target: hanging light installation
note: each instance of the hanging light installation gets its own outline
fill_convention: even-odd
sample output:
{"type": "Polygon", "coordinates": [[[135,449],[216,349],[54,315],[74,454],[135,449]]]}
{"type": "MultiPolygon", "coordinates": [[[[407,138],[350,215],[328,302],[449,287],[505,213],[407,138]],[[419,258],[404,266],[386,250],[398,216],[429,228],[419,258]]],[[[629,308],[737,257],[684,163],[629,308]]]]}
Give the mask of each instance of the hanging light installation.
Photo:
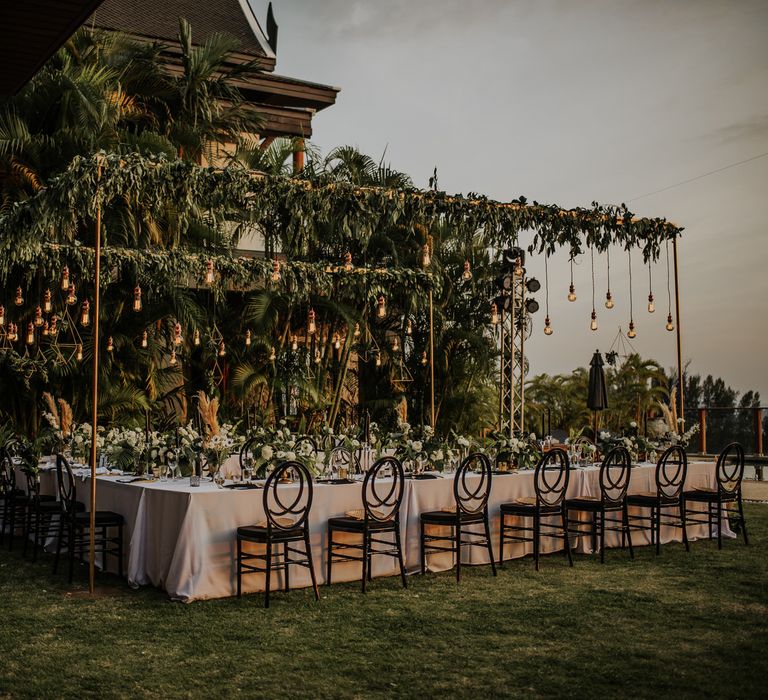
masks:
{"type": "Polygon", "coordinates": [[[607,248],[606,252],[607,254],[607,289],[605,305],[605,309],[614,309],[614,303],[611,292],[610,287],[610,248],[607,248]]]}
{"type": "Polygon", "coordinates": [[[210,286],[214,284],[214,264],[212,260],[208,259],[205,264],[205,283],[210,286]]]}
{"type": "Polygon", "coordinates": [[[550,323],[549,310],[549,296],[548,273],[548,253],[545,252],[544,264],[545,270],[545,301],[546,313],[544,327],[544,331],[545,335],[552,335],[553,331],[550,323]]]}
{"type": "Polygon", "coordinates": [[[62,270],[60,285],[60,289],[65,292],[68,291],[70,284],[70,276],[69,269],[66,265],[62,270]]]}
{"type": "Polygon", "coordinates": [[[498,307],[495,302],[491,302],[491,310],[490,321],[491,325],[498,325],[499,321],[498,307]]]}
{"type": "Polygon", "coordinates": [[[308,312],[307,325],[307,331],[309,335],[315,334],[316,330],[316,316],[314,310],[310,308],[308,312]]]}
{"type": "Polygon", "coordinates": [[[75,291],[75,287],[73,283],[70,283],[68,289],[68,294],[66,300],[66,305],[72,306],[77,303],[77,299],[75,291]]]}
{"type": "Polygon", "coordinates": [[[464,281],[468,281],[472,279],[472,274],[470,262],[469,260],[466,260],[463,267],[462,278],[464,281]]]}
{"type": "Polygon", "coordinates": [[[280,267],[280,262],[277,260],[273,260],[272,265],[272,271],[270,277],[271,281],[275,283],[280,281],[281,277],[280,267]]]}
{"type": "Polygon", "coordinates": [[[41,306],[37,306],[35,310],[34,325],[38,327],[42,326],[44,322],[42,310],[41,306]]]}
{"type": "Polygon", "coordinates": [[[567,296],[568,302],[575,302],[577,298],[575,292],[575,288],[573,278],[573,258],[571,258],[570,263],[570,281],[569,292],[567,296]]]}
{"type": "Polygon", "coordinates": [[[35,341],[34,323],[30,322],[27,327],[26,344],[29,345],[33,345],[35,341]]]}
{"type": "Polygon", "coordinates": [[[343,257],[343,263],[345,271],[349,272],[353,268],[351,252],[347,251],[343,257]]]}
{"type": "Polygon", "coordinates": [[[669,251],[669,243],[668,239],[665,241],[666,261],[667,284],[668,302],[668,312],[666,324],[666,330],[671,332],[675,330],[673,319],[671,312],[671,289],[670,274],[669,251]]]}
{"type": "Polygon", "coordinates": [[[652,269],[651,260],[649,259],[648,263],[649,285],[649,289],[648,302],[647,309],[649,313],[655,313],[654,297],[652,289],[652,269]]]}
{"type": "Polygon", "coordinates": [[[90,322],[90,305],[89,300],[85,299],[82,304],[80,318],[80,322],[83,327],[87,327],[90,322]]]}
{"type": "Polygon", "coordinates": [[[142,292],[141,288],[138,284],[134,287],[133,296],[132,310],[137,313],[142,310],[142,292]]]}
{"type": "Polygon", "coordinates": [[[112,353],[114,349],[113,337],[109,335],[108,339],[106,349],[108,353],[112,353]]]}
{"type": "Polygon", "coordinates": [[[594,248],[590,246],[591,272],[592,294],[592,306],[590,328],[591,331],[598,331],[598,325],[595,304],[595,282],[594,259],[594,248]]]}
{"type": "Polygon", "coordinates": [[[200,331],[196,328],[193,334],[193,343],[195,347],[200,346],[201,342],[201,338],[200,331]]]}
{"type": "Polygon", "coordinates": [[[629,328],[626,336],[631,339],[636,337],[635,325],[633,319],[633,303],[632,280],[631,250],[628,250],[629,279],[629,289],[630,311],[630,319],[629,328]]]}
{"type": "Polygon", "coordinates": [[[377,303],[377,318],[382,319],[386,317],[386,303],[384,295],[379,295],[377,303]]]}
{"type": "Polygon", "coordinates": [[[15,302],[15,306],[19,306],[23,305],[24,301],[23,295],[22,292],[22,288],[19,286],[16,291],[15,302]]]}
{"type": "Polygon", "coordinates": [[[55,315],[51,317],[50,327],[49,330],[50,335],[54,336],[56,335],[58,331],[57,324],[58,319],[56,315],[55,315]]]}
{"type": "Polygon", "coordinates": [[[142,334],[141,341],[141,347],[145,350],[148,346],[148,333],[145,329],[142,334]]]}
{"type": "Polygon", "coordinates": [[[180,346],[183,341],[182,328],[180,323],[176,322],[174,326],[174,335],[173,342],[175,346],[180,346]]]}
{"type": "Polygon", "coordinates": [[[18,339],[17,328],[16,323],[9,323],[8,330],[8,337],[9,341],[14,342],[18,339]]]}
{"type": "Polygon", "coordinates": [[[43,312],[47,314],[51,313],[52,309],[52,295],[50,289],[47,289],[44,294],[43,301],[43,312]]]}
{"type": "Polygon", "coordinates": [[[247,330],[245,336],[245,344],[246,348],[250,347],[252,343],[252,334],[250,330],[247,330]]]}

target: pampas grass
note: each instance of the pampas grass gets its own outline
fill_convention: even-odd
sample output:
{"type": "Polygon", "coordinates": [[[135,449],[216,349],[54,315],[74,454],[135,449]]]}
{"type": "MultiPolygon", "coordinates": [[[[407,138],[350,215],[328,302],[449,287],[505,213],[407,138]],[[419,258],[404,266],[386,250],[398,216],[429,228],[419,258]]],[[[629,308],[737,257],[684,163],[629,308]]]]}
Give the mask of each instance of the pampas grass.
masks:
{"type": "Polygon", "coordinates": [[[207,439],[219,434],[220,429],[217,416],[219,405],[219,399],[215,398],[209,399],[203,391],[198,391],[199,405],[199,411],[204,427],[204,431],[207,439]]]}

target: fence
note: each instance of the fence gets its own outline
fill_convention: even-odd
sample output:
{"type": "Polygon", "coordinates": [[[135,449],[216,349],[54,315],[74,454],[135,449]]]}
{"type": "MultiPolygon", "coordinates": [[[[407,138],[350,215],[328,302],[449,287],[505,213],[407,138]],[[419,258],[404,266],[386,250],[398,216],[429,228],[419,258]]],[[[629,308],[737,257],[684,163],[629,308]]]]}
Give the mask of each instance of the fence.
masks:
{"type": "Polygon", "coordinates": [[[686,427],[688,428],[695,423],[699,424],[698,447],[695,442],[690,447],[704,454],[717,454],[729,443],[734,441],[741,442],[747,455],[764,456],[764,447],[768,442],[768,407],[740,408],[712,407],[702,407],[685,411],[686,427]]]}

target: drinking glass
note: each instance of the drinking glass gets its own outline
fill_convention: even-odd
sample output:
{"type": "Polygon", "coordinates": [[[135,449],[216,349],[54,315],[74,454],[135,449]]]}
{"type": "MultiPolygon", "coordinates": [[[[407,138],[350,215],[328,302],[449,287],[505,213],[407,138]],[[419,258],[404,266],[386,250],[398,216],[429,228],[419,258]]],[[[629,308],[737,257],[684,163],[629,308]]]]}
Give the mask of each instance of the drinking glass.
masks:
{"type": "Polygon", "coordinates": [[[225,481],[225,479],[222,471],[220,467],[214,474],[213,477],[214,484],[219,488],[223,488],[225,481]]]}
{"type": "Polygon", "coordinates": [[[176,479],[180,476],[177,472],[178,468],[178,460],[176,452],[171,449],[167,454],[167,461],[170,479],[176,479]]]}

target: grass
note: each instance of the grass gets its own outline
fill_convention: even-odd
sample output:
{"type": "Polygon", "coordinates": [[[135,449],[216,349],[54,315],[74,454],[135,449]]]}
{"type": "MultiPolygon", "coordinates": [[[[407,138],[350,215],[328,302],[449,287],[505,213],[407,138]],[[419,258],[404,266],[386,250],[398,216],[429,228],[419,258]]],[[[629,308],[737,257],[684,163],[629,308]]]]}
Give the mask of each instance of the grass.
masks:
{"type": "Polygon", "coordinates": [[[353,583],[325,588],[317,605],[308,589],[276,594],[271,608],[264,611],[260,595],[185,605],[171,602],[155,589],[131,590],[119,579],[99,579],[115,587],[108,596],[93,598],[73,594],[64,577],[51,577],[49,556],[33,564],[14,552],[0,551],[0,696],[45,698],[194,697],[299,697],[303,698],[452,697],[762,697],[768,675],[768,505],[751,505],[746,509],[752,545],[727,540],[721,553],[711,542],[695,542],[687,555],[680,544],[666,545],[657,559],[649,548],[639,549],[633,562],[620,550],[609,550],[604,567],[597,557],[578,557],[570,570],[561,556],[546,557],[538,575],[529,559],[510,561],[494,580],[488,567],[469,567],[459,588],[451,573],[410,578],[407,592],[401,589],[396,578],[375,580],[365,598],[353,583]]]}

